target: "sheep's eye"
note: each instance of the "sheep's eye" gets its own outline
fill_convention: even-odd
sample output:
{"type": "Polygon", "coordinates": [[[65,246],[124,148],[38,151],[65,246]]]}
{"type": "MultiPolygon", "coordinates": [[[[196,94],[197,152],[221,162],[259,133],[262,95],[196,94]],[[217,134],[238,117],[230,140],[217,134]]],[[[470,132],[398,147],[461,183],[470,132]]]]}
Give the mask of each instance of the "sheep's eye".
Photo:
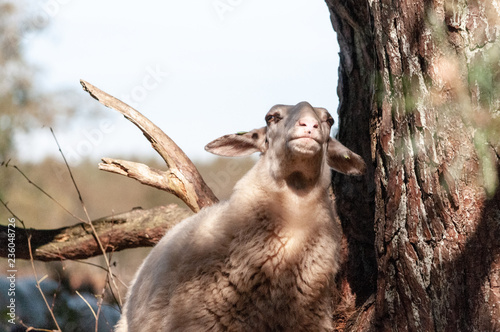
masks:
{"type": "Polygon", "coordinates": [[[267,124],[270,124],[272,122],[276,123],[280,121],[282,118],[279,114],[275,113],[274,114],[270,114],[265,117],[265,120],[267,124]]]}
{"type": "Polygon", "coordinates": [[[326,121],[330,127],[333,126],[334,122],[334,119],[332,117],[328,117],[326,121]]]}

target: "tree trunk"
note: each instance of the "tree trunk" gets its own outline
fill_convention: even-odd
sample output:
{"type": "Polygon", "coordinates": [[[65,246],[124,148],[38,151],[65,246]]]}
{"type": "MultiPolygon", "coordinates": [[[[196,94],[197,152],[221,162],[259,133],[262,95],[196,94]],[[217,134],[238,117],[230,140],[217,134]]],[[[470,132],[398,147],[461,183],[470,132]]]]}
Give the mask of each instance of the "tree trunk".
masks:
{"type": "Polygon", "coordinates": [[[340,141],[371,162],[365,180],[359,180],[337,175],[334,180],[339,215],[342,220],[349,256],[344,265],[344,283],[341,290],[345,307],[350,307],[355,314],[347,315],[344,330],[417,331],[500,331],[500,193],[498,189],[497,170],[500,152],[498,99],[500,49],[497,39],[500,29],[500,3],[496,0],[437,0],[433,1],[413,0],[327,0],[340,45],[339,96],[340,141]]]}

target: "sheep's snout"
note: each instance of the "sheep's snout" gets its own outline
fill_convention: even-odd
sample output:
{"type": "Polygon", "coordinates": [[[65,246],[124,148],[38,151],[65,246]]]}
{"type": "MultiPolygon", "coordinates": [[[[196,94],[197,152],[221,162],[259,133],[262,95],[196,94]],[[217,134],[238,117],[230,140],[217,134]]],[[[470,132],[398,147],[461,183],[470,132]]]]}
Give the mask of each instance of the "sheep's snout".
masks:
{"type": "Polygon", "coordinates": [[[309,156],[314,156],[322,150],[322,146],[326,141],[328,134],[325,135],[325,130],[321,127],[321,122],[317,115],[312,111],[306,110],[302,110],[302,112],[298,113],[291,128],[289,129],[289,133],[287,145],[289,152],[296,155],[309,156]]]}
{"type": "Polygon", "coordinates": [[[320,125],[320,120],[316,117],[308,114],[301,117],[297,120],[295,125],[292,129],[291,139],[306,138],[310,138],[316,140],[320,144],[325,141],[324,137],[324,133],[320,125]]]}
{"type": "Polygon", "coordinates": [[[305,133],[312,134],[313,131],[318,129],[319,127],[319,122],[315,117],[309,116],[302,116],[297,122],[297,126],[302,127],[301,129],[303,129],[305,133]]]}

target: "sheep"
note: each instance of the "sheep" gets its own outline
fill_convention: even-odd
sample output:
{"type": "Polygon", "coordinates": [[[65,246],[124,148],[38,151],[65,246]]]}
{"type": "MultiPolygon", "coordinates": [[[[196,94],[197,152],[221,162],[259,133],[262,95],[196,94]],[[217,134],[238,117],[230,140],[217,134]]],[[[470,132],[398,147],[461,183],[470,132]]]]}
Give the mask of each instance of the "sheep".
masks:
{"type": "Polygon", "coordinates": [[[334,120],[325,108],[313,108],[307,101],[294,106],[276,105],[265,116],[267,126],[247,132],[222,136],[205,146],[206,151],[223,156],[242,156],[260,152],[260,159],[235,186],[229,199],[207,208],[181,222],[169,231],[153,249],[138,271],[128,294],[122,317],[117,326],[117,332],[156,331],[327,331],[333,330],[332,313],[332,283],[339,267],[340,227],[334,221],[334,212],[328,192],[331,181],[331,168],[348,175],[362,175],[366,168],[363,159],[329,135],[334,120]]]}

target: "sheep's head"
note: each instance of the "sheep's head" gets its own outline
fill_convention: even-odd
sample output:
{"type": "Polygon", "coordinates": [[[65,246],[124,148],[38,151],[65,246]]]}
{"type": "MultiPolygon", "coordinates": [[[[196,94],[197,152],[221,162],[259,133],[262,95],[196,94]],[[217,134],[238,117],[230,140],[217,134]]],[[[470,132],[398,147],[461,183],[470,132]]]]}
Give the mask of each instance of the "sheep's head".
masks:
{"type": "Polygon", "coordinates": [[[330,138],[329,134],[334,121],[330,114],[324,108],[314,108],[307,103],[303,102],[295,106],[275,105],[267,114],[265,118],[267,123],[266,133],[268,144],[265,148],[278,154],[282,158],[288,155],[293,158],[304,159],[314,158],[318,156],[322,157],[321,153],[325,148],[330,138]]]}
{"type": "Polygon", "coordinates": [[[326,109],[313,107],[305,101],[294,106],[280,105],[273,106],[265,117],[267,126],[248,132],[226,135],[215,140],[207,145],[204,149],[215,154],[225,156],[242,156],[249,155],[255,152],[261,152],[269,161],[273,174],[285,178],[293,175],[302,174],[308,178],[317,177],[321,173],[325,163],[335,170],[348,175],[360,175],[365,172],[366,166],[362,158],[344,146],[336,140],[330,137],[330,131],[334,121],[326,109]]]}

